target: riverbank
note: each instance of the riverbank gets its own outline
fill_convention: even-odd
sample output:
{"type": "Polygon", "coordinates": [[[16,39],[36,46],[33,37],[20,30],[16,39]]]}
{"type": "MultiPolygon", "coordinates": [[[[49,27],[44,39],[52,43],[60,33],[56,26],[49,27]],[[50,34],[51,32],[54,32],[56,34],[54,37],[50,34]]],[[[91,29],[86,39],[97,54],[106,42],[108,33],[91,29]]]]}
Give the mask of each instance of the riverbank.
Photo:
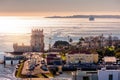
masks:
{"type": "MultiPolygon", "coordinates": [[[[11,61],[7,60],[9,61],[6,61],[6,66],[3,65],[5,64],[0,64],[0,80],[21,80],[15,77],[15,70],[16,72],[15,68],[16,64],[17,65],[19,61],[18,60],[14,60],[13,66],[12,64],[11,66],[11,61]]],[[[4,61],[4,56],[8,54],[4,52],[0,52],[0,61],[4,62],[2,61],[4,61]]]]}

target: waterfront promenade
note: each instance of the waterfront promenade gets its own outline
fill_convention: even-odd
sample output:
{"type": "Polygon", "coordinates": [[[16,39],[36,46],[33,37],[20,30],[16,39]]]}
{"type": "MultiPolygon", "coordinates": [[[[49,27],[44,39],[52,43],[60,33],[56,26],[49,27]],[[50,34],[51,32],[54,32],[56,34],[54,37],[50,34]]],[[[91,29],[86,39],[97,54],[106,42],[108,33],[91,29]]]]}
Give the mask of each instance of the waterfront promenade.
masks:
{"type": "Polygon", "coordinates": [[[46,74],[51,72],[47,71],[45,71],[40,68],[42,66],[41,62],[42,58],[40,54],[35,54],[31,56],[29,60],[28,58],[28,60],[24,62],[24,64],[21,74],[24,75],[30,75],[28,74],[33,75],[37,75],[42,73],[46,74]],[[31,65],[35,66],[34,70],[30,71],[29,69],[30,65],[31,65]]]}

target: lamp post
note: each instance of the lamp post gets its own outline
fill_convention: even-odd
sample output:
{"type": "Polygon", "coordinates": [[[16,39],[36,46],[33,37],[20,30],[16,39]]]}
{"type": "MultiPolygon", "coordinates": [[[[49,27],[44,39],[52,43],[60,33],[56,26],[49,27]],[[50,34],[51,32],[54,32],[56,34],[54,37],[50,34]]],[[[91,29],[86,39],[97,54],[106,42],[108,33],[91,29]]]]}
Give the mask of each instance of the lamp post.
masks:
{"type": "Polygon", "coordinates": [[[49,52],[51,52],[51,48],[52,38],[52,29],[50,29],[50,35],[48,36],[51,36],[47,38],[49,38],[49,52]]]}
{"type": "Polygon", "coordinates": [[[51,42],[52,38],[50,36],[49,38],[49,53],[51,50],[51,42]]]}
{"type": "Polygon", "coordinates": [[[73,73],[72,71],[72,75],[74,79],[72,80],[77,80],[78,75],[77,77],[78,74],[78,71],[81,71],[81,68],[77,68],[73,73]]]}
{"type": "Polygon", "coordinates": [[[76,69],[73,73],[72,71],[72,75],[74,79],[72,80],[77,80],[77,71],[76,69]]]}

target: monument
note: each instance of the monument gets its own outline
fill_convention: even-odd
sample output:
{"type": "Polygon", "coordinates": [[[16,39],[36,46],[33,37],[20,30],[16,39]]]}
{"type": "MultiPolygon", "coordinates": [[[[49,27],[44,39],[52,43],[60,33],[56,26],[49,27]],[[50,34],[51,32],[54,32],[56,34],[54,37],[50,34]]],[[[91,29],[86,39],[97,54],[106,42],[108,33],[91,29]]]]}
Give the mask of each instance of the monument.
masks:
{"type": "Polygon", "coordinates": [[[44,39],[43,28],[42,30],[38,29],[36,29],[32,30],[32,31],[30,43],[30,45],[26,45],[22,44],[23,45],[18,45],[18,43],[14,43],[13,46],[14,52],[40,52],[44,51],[44,39]]]}

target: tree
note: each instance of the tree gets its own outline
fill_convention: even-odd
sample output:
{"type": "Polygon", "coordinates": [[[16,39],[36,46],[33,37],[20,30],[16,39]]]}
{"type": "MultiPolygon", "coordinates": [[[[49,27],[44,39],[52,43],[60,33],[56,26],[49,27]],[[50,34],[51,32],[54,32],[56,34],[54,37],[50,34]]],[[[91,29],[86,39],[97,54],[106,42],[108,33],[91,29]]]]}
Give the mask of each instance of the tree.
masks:
{"type": "Polygon", "coordinates": [[[120,58],[120,48],[117,48],[115,51],[115,57],[120,58]]]}
{"type": "Polygon", "coordinates": [[[103,49],[98,49],[96,50],[99,55],[99,58],[103,58],[105,54],[105,50],[103,49]]]}
{"type": "Polygon", "coordinates": [[[115,53],[115,57],[120,58],[120,52],[116,52],[118,53],[115,53]]]}
{"type": "Polygon", "coordinates": [[[40,56],[42,56],[42,58],[46,58],[47,54],[44,53],[40,56]]]}
{"type": "Polygon", "coordinates": [[[114,52],[115,51],[113,47],[107,47],[105,50],[105,56],[114,56],[115,55],[114,52]]]}
{"type": "Polygon", "coordinates": [[[70,43],[74,41],[73,40],[71,37],[69,40],[70,43]]]}
{"type": "Polygon", "coordinates": [[[76,44],[81,46],[83,40],[84,41],[86,40],[82,37],[78,40],[80,41],[76,44]]]}
{"type": "Polygon", "coordinates": [[[69,43],[66,41],[56,41],[53,46],[56,48],[67,46],[69,46],[69,43]]]}
{"type": "Polygon", "coordinates": [[[115,51],[115,53],[120,52],[120,48],[117,48],[115,51]]]}
{"type": "Polygon", "coordinates": [[[82,37],[78,40],[80,41],[84,41],[86,40],[82,37]]]}

